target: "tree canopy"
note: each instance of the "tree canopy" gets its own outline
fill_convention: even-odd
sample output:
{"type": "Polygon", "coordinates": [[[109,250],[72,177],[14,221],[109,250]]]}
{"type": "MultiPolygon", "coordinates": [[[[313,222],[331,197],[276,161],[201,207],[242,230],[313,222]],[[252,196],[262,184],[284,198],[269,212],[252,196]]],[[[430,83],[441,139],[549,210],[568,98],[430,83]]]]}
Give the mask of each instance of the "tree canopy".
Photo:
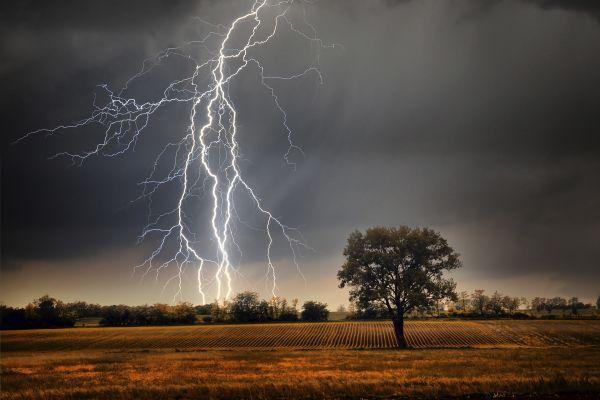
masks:
{"type": "Polygon", "coordinates": [[[455,286],[453,280],[444,278],[443,273],[460,267],[459,254],[454,251],[440,234],[428,228],[410,228],[406,226],[395,227],[376,227],[368,229],[365,233],[355,231],[349,235],[344,253],[346,261],[338,272],[339,285],[342,289],[345,285],[350,287],[350,300],[361,304],[378,303],[387,309],[394,323],[399,346],[406,346],[403,333],[403,315],[416,309],[434,307],[438,301],[448,298],[456,301],[455,286]]]}

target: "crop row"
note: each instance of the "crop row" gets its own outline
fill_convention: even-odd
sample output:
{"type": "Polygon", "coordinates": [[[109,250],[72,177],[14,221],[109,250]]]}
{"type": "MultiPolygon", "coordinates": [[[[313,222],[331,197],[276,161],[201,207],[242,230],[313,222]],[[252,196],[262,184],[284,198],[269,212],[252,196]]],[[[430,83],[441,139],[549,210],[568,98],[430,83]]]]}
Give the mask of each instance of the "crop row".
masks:
{"type": "MultiPolygon", "coordinates": [[[[165,327],[111,328],[83,328],[29,331],[5,331],[2,335],[2,350],[59,350],[82,349],[156,349],[167,348],[190,349],[263,348],[389,348],[397,346],[392,325],[388,320],[368,322],[287,323],[277,324],[227,325],[204,325],[165,327]]],[[[404,325],[408,345],[418,348],[441,347],[516,346],[555,346],[600,345],[600,322],[593,321],[409,321],[404,325]]]]}

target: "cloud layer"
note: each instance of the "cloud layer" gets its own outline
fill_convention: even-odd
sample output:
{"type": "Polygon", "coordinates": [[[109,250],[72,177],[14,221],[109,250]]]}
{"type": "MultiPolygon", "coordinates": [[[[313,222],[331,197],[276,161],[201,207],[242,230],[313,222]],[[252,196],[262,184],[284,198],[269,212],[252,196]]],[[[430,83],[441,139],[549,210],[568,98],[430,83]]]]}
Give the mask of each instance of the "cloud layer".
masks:
{"type": "MultiPolygon", "coordinates": [[[[589,298],[597,295],[600,224],[600,27],[596,2],[503,1],[484,4],[470,1],[444,2],[341,1],[330,0],[308,8],[308,15],[324,39],[344,46],[322,52],[323,87],[308,79],[278,88],[306,158],[298,159],[298,171],[292,171],[283,164],[283,137],[265,93],[258,90],[251,74],[242,77],[234,94],[240,110],[248,177],[271,208],[291,225],[299,225],[316,252],[305,256],[305,273],[310,281],[305,295],[342,303],[344,294],[331,295],[319,282],[333,282],[347,232],[377,224],[430,226],[441,231],[465,258],[458,285],[528,291],[522,295],[571,294],[589,298]]],[[[169,110],[159,114],[147,139],[132,156],[113,160],[94,159],[80,168],[68,168],[65,162],[44,159],[59,150],[89,146],[96,131],[71,132],[60,138],[36,139],[13,147],[7,144],[29,130],[77,119],[89,113],[92,93],[98,83],[121,84],[140,67],[140,61],[163,48],[197,36],[203,28],[193,16],[219,23],[227,21],[245,2],[158,2],[100,3],[63,2],[51,6],[43,2],[3,5],[1,34],[4,58],[0,68],[5,93],[0,100],[3,112],[2,225],[2,261],[4,302],[24,302],[38,286],[22,289],[24,280],[36,280],[35,266],[65,264],[58,274],[76,275],[108,254],[134,254],[136,236],[145,222],[145,208],[128,203],[138,195],[136,183],[147,174],[157,142],[184,129],[185,110],[169,110]]],[[[290,50],[285,36],[267,51],[274,72],[301,67],[306,53],[290,50]]],[[[248,234],[240,239],[248,248],[244,258],[248,276],[260,277],[264,248],[248,234]]],[[[158,296],[153,289],[135,287],[138,302],[152,301],[158,296]]],[[[118,257],[107,271],[130,271],[129,257],[118,257]]],[[[303,283],[297,274],[283,272],[283,287],[303,283]]],[[[290,269],[284,252],[280,254],[281,269],[290,269]]],[[[145,80],[145,90],[152,91],[153,81],[145,80]]]]}

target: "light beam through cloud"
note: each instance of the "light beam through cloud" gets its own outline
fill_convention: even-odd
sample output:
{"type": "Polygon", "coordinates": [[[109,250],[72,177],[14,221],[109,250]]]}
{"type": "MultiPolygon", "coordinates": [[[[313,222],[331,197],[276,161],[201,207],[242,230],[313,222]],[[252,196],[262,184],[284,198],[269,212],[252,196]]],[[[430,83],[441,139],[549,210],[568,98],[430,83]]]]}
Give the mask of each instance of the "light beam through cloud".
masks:
{"type": "Polygon", "coordinates": [[[95,98],[91,115],[75,123],[30,132],[19,140],[41,133],[52,135],[64,130],[98,124],[103,127],[103,139],[89,150],[78,153],[62,152],[52,157],[69,157],[76,165],[93,156],[117,157],[133,150],[157,111],[171,104],[182,103],[189,104],[189,123],[179,140],[167,144],[155,159],[151,173],[141,184],[143,191],[137,200],[146,199],[150,205],[147,224],[139,237],[139,242],[149,239],[156,240],[157,246],[134,270],[145,276],[152,273],[158,278],[162,271],[175,269],[175,273],[167,280],[163,289],[173,282],[178,285],[172,301],[182,298],[183,282],[187,268],[196,268],[197,287],[203,303],[207,302],[208,291],[212,290],[216,299],[225,300],[231,297],[233,276],[241,273],[233,260],[232,248],[241,255],[242,251],[235,238],[235,223],[243,223],[236,210],[236,201],[244,197],[261,218],[266,242],[266,276],[274,296],[277,290],[277,268],[272,257],[276,234],[285,239],[294,264],[303,279],[298,262],[301,248],[309,248],[297,228],[286,225],[280,217],[274,215],[245,177],[240,162],[238,111],[230,95],[230,89],[242,72],[254,67],[259,75],[259,81],[271,96],[273,106],[281,117],[281,125],[288,147],[282,158],[295,170],[292,154],[303,152],[293,141],[293,132],[288,123],[288,116],[271,82],[297,79],[312,75],[323,84],[323,76],[319,68],[319,54],[321,49],[335,46],[324,43],[317,35],[315,27],[306,20],[306,9],[312,2],[289,0],[281,1],[255,0],[246,13],[236,17],[228,26],[216,25],[197,19],[210,30],[201,40],[187,42],[181,46],[168,48],[143,62],[141,70],[128,80],[120,91],[114,91],[105,84],[100,86],[108,97],[106,104],[98,105],[95,98]],[[274,76],[265,74],[264,62],[253,51],[266,46],[284,28],[310,43],[315,55],[303,71],[286,75],[274,76]],[[171,81],[156,101],[140,101],[127,95],[130,85],[145,78],[158,65],[169,57],[179,57],[194,65],[192,74],[171,81]],[[180,183],[171,210],[154,214],[152,210],[152,199],[159,189],[173,182],[180,183]],[[199,223],[191,218],[189,210],[197,207],[197,201],[205,201],[196,194],[200,189],[207,194],[211,209],[208,232],[198,232],[199,223]],[[202,249],[198,240],[203,235],[210,235],[212,249],[202,249]],[[200,47],[208,56],[199,60],[192,51],[200,47]],[[168,173],[159,173],[168,164],[168,173]]]}

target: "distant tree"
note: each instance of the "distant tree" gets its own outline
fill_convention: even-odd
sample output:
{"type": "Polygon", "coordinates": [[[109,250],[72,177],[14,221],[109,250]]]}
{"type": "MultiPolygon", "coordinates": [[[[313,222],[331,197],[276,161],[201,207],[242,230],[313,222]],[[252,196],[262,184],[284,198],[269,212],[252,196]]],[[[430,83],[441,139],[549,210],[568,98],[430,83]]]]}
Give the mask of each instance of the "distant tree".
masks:
{"type": "Polygon", "coordinates": [[[101,306],[98,304],[90,304],[83,301],[77,301],[75,302],[67,303],[63,306],[67,312],[74,316],[78,319],[82,318],[97,317],[101,317],[101,306]]]}
{"type": "Polygon", "coordinates": [[[143,325],[147,324],[154,325],[166,325],[171,324],[174,318],[173,318],[169,304],[157,303],[151,307],[144,309],[139,308],[132,313],[131,318],[133,324],[133,321],[137,320],[137,325],[143,325]]]}
{"type": "Polygon", "coordinates": [[[329,315],[329,311],[327,309],[327,304],[313,301],[306,301],[303,305],[303,309],[301,313],[301,319],[305,321],[327,321],[329,315]]]}
{"type": "Polygon", "coordinates": [[[350,300],[348,310],[348,314],[347,318],[350,319],[356,319],[358,318],[357,311],[358,311],[356,303],[357,302],[351,301],[350,300]]]}
{"type": "Polygon", "coordinates": [[[475,311],[481,315],[483,315],[488,307],[488,304],[490,300],[488,296],[484,294],[484,289],[476,289],[471,295],[471,304],[475,311]]]}
{"type": "Polygon", "coordinates": [[[488,303],[487,304],[487,309],[497,316],[501,314],[503,311],[503,296],[500,292],[496,291],[495,291],[489,299],[488,303]]]}
{"type": "Polygon", "coordinates": [[[341,304],[337,307],[336,312],[340,313],[344,313],[347,312],[346,307],[343,305],[341,304]]]}
{"type": "Polygon", "coordinates": [[[546,309],[549,314],[554,310],[556,309],[564,311],[567,305],[567,300],[561,297],[554,297],[547,301],[546,305],[546,309]]]}
{"type": "Polygon", "coordinates": [[[600,297],[599,295],[596,301],[596,308],[597,312],[600,311],[600,297]]]}
{"type": "Polygon", "coordinates": [[[571,311],[571,313],[575,315],[578,314],[578,310],[581,309],[585,308],[585,305],[581,302],[580,302],[578,297],[573,297],[569,299],[568,304],[569,307],[571,311]]]}
{"type": "Polygon", "coordinates": [[[404,335],[404,314],[419,308],[432,308],[437,301],[445,298],[456,299],[455,284],[452,280],[443,278],[443,273],[460,267],[459,256],[437,232],[426,228],[411,229],[405,226],[397,228],[376,227],[368,229],[365,234],[355,230],[348,238],[347,245],[344,251],[346,262],[338,272],[340,287],[350,286],[350,301],[357,300],[361,305],[372,303],[385,306],[392,319],[395,333],[399,347],[407,347],[404,335]]]}
{"type": "Polygon", "coordinates": [[[159,303],[152,305],[131,306],[121,305],[115,305],[102,307],[102,318],[99,324],[107,326],[136,326],[159,325],[186,324],[192,324],[196,323],[196,311],[192,304],[183,302],[175,305],[171,305],[159,303]]]}
{"type": "Polygon", "coordinates": [[[552,312],[557,306],[556,297],[555,299],[549,298],[551,299],[544,299],[543,304],[542,302],[543,308],[549,314],[553,313],[552,312]]]}
{"type": "Polygon", "coordinates": [[[350,303],[353,305],[354,311],[351,316],[352,319],[366,320],[379,319],[384,319],[390,317],[389,312],[385,305],[381,303],[372,302],[356,301],[350,303]]]}
{"type": "Polygon", "coordinates": [[[288,306],[287,304],[283,307],[278,317],[278,320],[283,321],[297,321],[298,319],[298,308],[297,310],[298,299],[292,299],[291,303],[292,304],[288,306]]]}
{"type": "Polygon", "coordinates": [[[446,312],[450,314],[456,313],[457,309],[457,302],[451,300],[447,300],[445,301],[444,302],[443,307],[446,312]]]}
{"type": "Polygon", "coordinates": [[[539,312],[544,311],[546,307],[547,299],[539,297],[534,297],[531,302],[531,309],[536,311],[539,312]]]}
{"type": "Polygon", "coordinates": [[[197,314],[202,315],[209,315],[211,314],[212,304],[206,304],[202,305],[198,305],[194,307],[197,314]]]}
{"type": "Polygon", "coordinates": [[[431,311],[435,312],[435,314],[438,318],[443,310],[444,312],[444,305],[445,303],[444,298],[434,298],[434,303],[431,311]]]}
{"type": "Polygon", "coordinates": [[[174,322],[180,324],[194,324],[196,321],[196,311],[194,307],[191,303],[183,302],[178,304],[173,307],[174,322]]]}
{"type": "Polygon", "coordinates": [[[211,315],[212,321],[219,322],[227,321],[229,319],[230,315],[229,311],[230,305],[227,301],[222,304],[218,304],[220,303],[216,300],[211,307],[211,315]]]}
{"type": "Polygon", "coordinates": [[[259,301],[256,312],[256,316],[253,322],[262,322],[266,321],[273,320],[270,315],[270,311],[269,302],[268,303],[265,299],[259,301]]]}
{"type": "Polygon", "coordinates": [[[236,295],[231,302],[230,311],[232,320],[236,322],[254,322],[260,320],[259,299],[258,293],[249,291],[245,291],[236,295]]]}
{"type": "Polygon", "coordinates": [[[528,308],[528,299],[525,297],[520,297],[520,306],[521,306],[526,309],[528,308]]]}
{"type": "Polygon", "coordinates": [[[521,304],[521,298],[518,297],[504,296],[501,301],[502,307],[505,310],[510,314],[514,314],[521,304]]]}
{"type": "Polygon", "coordinates": [[[0,307],[0,329],[25,329],[33,327],[31,323],[27,318],[25,309],[21,308],[15,308],[7,306],[3,304],[0,307]]]}
{"type": "Polygon", "coordinates": [[[272,320],[277,320],[285,308],[287,308],[287,299],[277,296],[273,296],[268,302],[268,318],[272,320]]]}
{"type": "Polygon", "coordinates": [[[466,291],[462,291],[458,294],[457,299],[457,301],[456,308],[463,313],[467,311],[470,303],[469,298],[468,292],[466,291]]]}
{"type": "Polygon", "coordinates": [[[28,312],[30,320],[36,321],[39,327],[64,327],[73,326],[76,320],[76,316],[68,312],[64,303],[49,296],[46,295],[32,301],[34,302],[28,306],[29,310],[28,312]]]}

